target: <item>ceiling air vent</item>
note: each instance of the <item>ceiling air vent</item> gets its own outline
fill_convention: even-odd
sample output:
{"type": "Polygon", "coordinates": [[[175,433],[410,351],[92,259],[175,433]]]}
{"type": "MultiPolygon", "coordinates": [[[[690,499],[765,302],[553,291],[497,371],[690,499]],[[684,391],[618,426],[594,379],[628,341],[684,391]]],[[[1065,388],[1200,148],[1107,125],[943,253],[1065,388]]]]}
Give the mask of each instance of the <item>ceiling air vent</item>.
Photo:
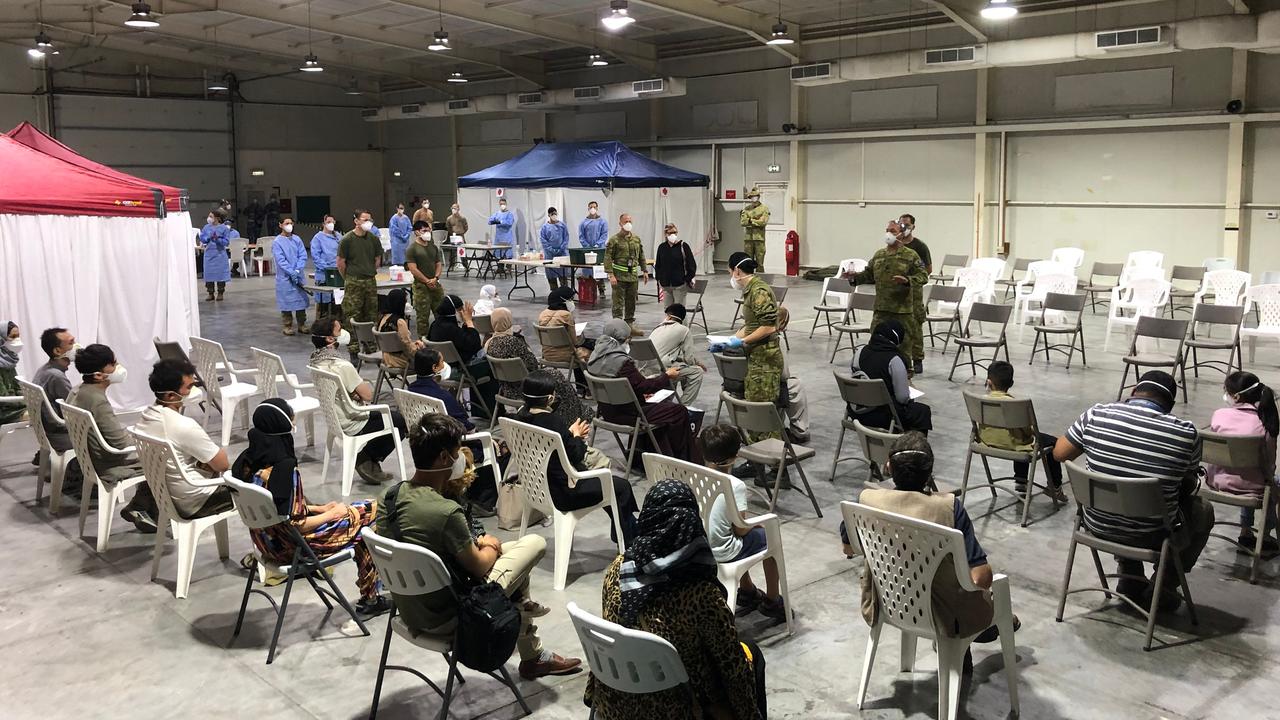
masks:
{"type": "Polygon", "coordinates": [[[449,100],[447,103],[447,111],[462,111],[470,109],[470,101],[467,99],[459,99],[457,100],[449,100]]]}
{"type": "Polygon", "coordinates": [[[517,106],[528,106],[541,105],[544,101],[543,94],[540,90],[539,92],[519,93],[517,99],[517,106]]]}
{"type": "Polygon", "coordinates": [[[1164,28],[1160,26],[1152,26],[1095,33],[1095,44],[1097,49],[1105,51],[1130,49],[1135,47],[1157,45],[1167,43],[1164,28]]]}
{"type": "Polygon", "coordinates": [[[950,48],[926,51],[926,64],[930,65],[956,63],[966,63],[975,61],[975,46],[950,48]]]}
{"type": "Polygon", "coordinates": [[[603,93],[603,88],[599,86],[590,86],[586,87],[578,87],[573,89],[573,95],[575,100],[596,100],[601,98],[603,93]]]}
{"type": "Polygon", "coordinates": [[[831,63],[815,63],[815,64],[795,66],[790,68],[790,72],[792,81],[820,80],[830,78],[832,74],[831,63]]]}
{"type": "Polygon", "coordinates": [[[420,104],[410,104],[408,105],[402,105],[400,109],[402,115],[407,115],[418,114],[420,110],[420,104]]]}
{"type": "Polygon", "coordinates": [[[632,83],[632,89],[633,93],[638,94],[659,93],[665,90],[664,80],[660,78],[658,79],[636,81],[632,83]]]}
{"type": "Polygon", "coordinates": [[[366,119],[378,118],[380,113],[380,108],[370,108],[366,109],[361,109],[361,118],[366,119]]]}

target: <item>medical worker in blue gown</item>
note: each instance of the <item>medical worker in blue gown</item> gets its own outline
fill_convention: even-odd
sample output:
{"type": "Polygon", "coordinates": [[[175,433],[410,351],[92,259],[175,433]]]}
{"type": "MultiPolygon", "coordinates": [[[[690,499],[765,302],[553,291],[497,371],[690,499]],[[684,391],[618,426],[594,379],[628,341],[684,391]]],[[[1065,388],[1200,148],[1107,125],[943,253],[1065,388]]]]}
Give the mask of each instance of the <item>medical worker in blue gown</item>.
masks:
{"type": "MultiPolygon", "coordinates": [[[[540,230],[540,239],[545,259],[550,260],[556,257],[568,255],[569,237],[567,226],[559,220],[558,210],[552,207],[547,210],[548,222],[543,225],[540,230]]],[[[572,269],[547,266],[544,270],[550,290],[554,290],[561,286],[571,288],[571,281],[572,269]]]]}
{"type": "Polygon", "coordinates": [[[207,223],[200,232],[200,241],[203,247],[203,274],[208,301],[223,300],[226,284],[230,279],[229,245],[233,231],[226,223],[225,214],[220,210],[214,210],[209,214],[207,223]]]}
{"type": "MultiPolygon", "coordinates": [[[[314,268],[314,276],[317,284],[324,285],[327,279],[337,275],[336,265],[338,244],[342,236],[336,229],[335,217],[327,214],[323,219],[323,227],[311,239],[310,247],[314,268]]],[[[336,314],[339,307],[335,305],[333,292],[317,292],[314,297],[317,308],[317,317],[336,314]]]]}
{"type": "MultiPolygon", "coordinates": [[[[507,200],[503,197],[499,202],[499,209],[488,218],[488,224],[495,226],[494,245],[509,245],[514,249],[516,245],[513,229],[516,219],[514,214],[508,208],[507,200]]],[[[507,259],[511,257],[512,249],[494,250],[494,256],[500,259],[507,259]]]]}
{"type": "Polygon", "coordinates": [[[302,287],[305,281],[305,268],[307,261],[307,252],[301,237],[293,233],[293,219],[285,215],[279,224],[280,233],[273,241],[272,252],[275,265],[275,290],[277,306],[281,313],[284,335],[295,335],[294,322],[295,316],[299,330],[306,331],[306,309],[310,302],[310,297],[302,287]]]}
{"type": "Polygon", "coordinates": [[[412,234],[412,221],[405,213],[405,207],[403,203],[398,203],[396,212],[391,218],[389,224],[389,231],[391,238],[391,263],[395,265],[404,266],[407,250],[412,234]]]}

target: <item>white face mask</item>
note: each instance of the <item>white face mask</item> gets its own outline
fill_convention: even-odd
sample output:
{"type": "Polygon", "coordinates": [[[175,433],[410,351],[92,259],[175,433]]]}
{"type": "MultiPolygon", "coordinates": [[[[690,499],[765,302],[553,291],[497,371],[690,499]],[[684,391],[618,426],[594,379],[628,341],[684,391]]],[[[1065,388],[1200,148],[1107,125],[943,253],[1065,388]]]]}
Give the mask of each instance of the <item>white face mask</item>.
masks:
{"type": "Polygon", "coordinates": [[[363,231],[368,232],[372,230],[374,226],[372,221],[363,221],[360,226],[363,231]]]}
{"type": "Polygon", "coordinates": [[[623,230],[629,233],[632,231],[633,225],[630,221],[622,225],[623,230]]]}
{"type": "Polygon", "coordinates": [[[20,352],[24,348],[25,344],[20,338],[8,340],[4,345],[14,352],[20,352]]]}
{"type": "Polygon", "coordinates": [[[293,224],[283,224],[282,228],[285,234],[291,234],[293,229],[293,224]]]}
{"type": "Polygon", "coordinates": [[[207,223],[212,225],[215,221],[215,217],[213,216],[208,216],[207,219],[207,223]]]}
{"type": "Polygon", "coordinates": [[[501,204],[499,207],[499,211],[502,212],[506,212],[508,207],[506,204],[501,204]]]}
{"type": "Polygon", "coordinates": [[[324,224],[324,229],[329,232],[333,231],[335,227],[335,222],[328,222],[324,224]]]}
{"type": "Polygon", "coordinates": [[[739,280],[736,276],[730,275],[730,283],[731,287],[735,290],[741,290],[741,285],[739,280]]]}
{"type": "Polygon", "coordinates": [[[554,223],[558,221],[558,215],[549,215],[549,221],[553,223],[554,223]]]}
{"type": "Polygon", "coordinates": [[[336,339],[338,345],[346,345],[350,344],[351,338],[350,333],[346,329],[342,329],[336,339]]]}
{"type": "Polygon", "coordinates": [[[1228,393],[1224,393],[1222,396],[1223,402],[1230,405],[1234,405],[1237,401],[1228,393]]]}
{"type": "Polygon", "coordinates": [[[400,207],[401,208],[397,208],[397,215],[403,215],[405,211],[404,212],[404,208],[400,207]]]}
{"type": "Polygon", "coordinates": [[[677,234],[671,234],[667,236],[667,241],[673,245],[679,243],[679,238],[677,234]]]}
{"type": "Polygon", "coordinates": [[[902,233],[904,237],[907,237],[911,236],[912,232],[912,228],[908,227],[904,227],[902,233]]]}
{"type": "Polygon", "coordinates": [[[465,474],[467,466],[467,460],[465,455],[460,449],[453,462],[449,478],[451,480],[456,480],[462,478],[465,474]]]}
{"type": "Polygon", "coordinates": [[[442,367],[433,374],[440,381],[447,381],[450,379],[452,372],[452,367],[446,362],[442,367]]]}
{"type": "Polygon", "coordinates": [[[598,214],[598,210],[595,208],[589,208],[588,210],[588,214],[592,217],[596,217],[598,214]]]}
{"type": "Polygon", "coordinates": [[[897,237],[892,233],[886,231],[884,238],[885,245],[891,245],[897,241],[897,237]]]}
{"type": "Polygon", "coordinates": [[[115,370],[106,378],[108,383],[117,385],[126,382],[127,378],[127,369],[121,364],[117,363],[115,370]]]}
{"type": "Polygon", "coordinates": [[[459,213],[459,208],[455,206],[456,207],[451,208],[452,213],[456,215],[459,213]]]}
{"type": "Polygon", "coordinates": [[[74,344],[62,357],[69,361],[69,362],[73,362],[78,351],[83,348],[78,344],[74,344]]]}
{"type": "Polygon", "coordinates": [[[425,209],[430,207],[430,205],[429,201],[423,201],[422,206],[425,209]]]}
{"type": "Polygon", "coordinates": [[[576,307],[575,303],[571,301],[566,301],[565,305],[567,310],[571,313],[575,312],[576,307]]]}

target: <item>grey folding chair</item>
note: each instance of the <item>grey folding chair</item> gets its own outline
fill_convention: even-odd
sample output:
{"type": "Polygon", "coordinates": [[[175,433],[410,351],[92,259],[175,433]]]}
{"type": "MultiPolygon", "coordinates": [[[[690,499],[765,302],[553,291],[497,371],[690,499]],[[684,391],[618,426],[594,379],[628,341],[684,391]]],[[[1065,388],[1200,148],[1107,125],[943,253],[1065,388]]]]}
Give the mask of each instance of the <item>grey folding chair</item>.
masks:
{"type": "Polygon", "coordinates": [[[1008,321],[1013,309],[1013,305],[999,305],[975,302],[970,307],[969,315],[965,324],[963,335],[956,338],[957,350],[948,379],[952,380],[956,367],[967,366],[971,368],[972,375],[976,378],[976,369],[980,367],[984,368],[999,357],[1000,350],[1004,349],[1005,361],[1009,360],[1008,348],[1006,334],[1008,321]],[[975,323],[981,324],[985,322],[999,324],[998,334],[973,335],[972,329],[975,323]],[[994,348],[992,358],[975,359],[974,348],[994,348]],[[960,359],[961,353],[967,350],[970,360],[962,363],[960,359]]]}
{"type": "MultiPolygon", "coordinates": [[[[511,384],[520,385],[529,374],[527,367],[521,358],[497,358],[489,355],[488,359],[493,379],[501,384],[511,384]]],[[[509,412],[517,412],[524,404],[523,397],[507,397],[500,390],[495,399],[495,419],[502,414],[504,408],[509,412]]],[[[491,428],[497,426],[491,424],[491,428]]]]}
{"type": "Polygon", "coordinates": [[[1125,390],[1136,385],[1142,373],[1142,368],[1166,368],[1177,378],[1183,394],[1183,402],[1187,401],[1184,346],[1186,337],[1188,321],[1148,316],[1140,316],[1136,325],[1129,354],[1122,358],[1125,365],[1117,395],[1117,402],[1121,399],[1125,390]],[[1158,350],[1140,353],[1137,348],[1141,338],[1173,340],[1177,345],[1174,353],[1163,353],[1158,350]],[[1134,374],[1133,384],[1127,384],[1130,368],[1134,374]]]}
{"type": "Polygon", "coordinates": [[[1201,288],[1206,270],[1204,266],[1184,266],[1176,265],[1172,268],[1170,278],[1171,286],[1169,294],[1168,310],[1170,318],[1174,317],[1174,313],[1180,310],[1189,311],[1193,310],[1195,296],[1201,288]],[[1192,284],[1179,286],[1179,281],[1192,284]]]}
{"type": "Polygon", "coordinates": [[[1047,293],[1045,300],[1042,304],[1039,322],[1033,326],[1035,335],[1028,363],[1032,365],[1038,348],[1043,340],[1043,352],[1047,365],[1050,361],[1050,351],[1067,355],[1067,365],[1069,369],[1078,342],[1083,364],[1087,367],[1087,357],[1085,351],[1082,324],[1083,311],[1088,297],[1084,294],[1047,293]],[[1065,315],[1066,323],[1049,323],[1050,313],[1065,315]],[[1070,343],[1066,344],[1050,342],[1050,337],[1070,335],[1070,343]]]}
{"type": "MultiPolygon", "coordinates": [[[[747,361],[745,356],[726,355],[721,353],[713,353],[712,357],[717,367],[717,371],[722,379],[722,393],[726,392],[735,397],[743,396],[746,375],[747,361]]],[[[724,403],[722,398],[717,405],[715,422],[719,423],[722,410],[724,403]]]]}
{"type": "Polygon", "coordinates": [[[1056,617],[1057,622],[1063,622],[1067,594],[1092,591],[1103,592],[1109,600],[1115,596],[1147,619],[1144,650],[1150,651],[1161,596],[1164,591],[1164,579],[1170,564],[1177,575],[1183,596],[1187,603],[1192,625],[1198,625],[1197,613],[1180,559],[1173,542],[1173,529],[1169,521],[1161,480],[1154,478],[1124,478],[1091,471],[1073,461],[1069,461],[1063,466],[1078,505],[1056,617]],[[1134,518],[1157,520],[1162,523],[1161,546],[1156,550],[1098,538],[1083,525],[1083,516],[1088,509],[1134,518]],[[1099,552],[1156,565],[1156,575],[1151,581],[1144,576],[1105,574],[1099,552]],[[1101,585],[1070,589],[1070,581],[1078,544],[1089,548],[1101,585]],[[1148,583],[1152,586],[1152,596],[1149,608],[1143,608],[1129,598],[1110,589],[1107,578],[1122,578],[1148,583]]]}
{"type": "Polygon", "coordinates": [[[662,362],[655,345],[650,338],[636,337],[629,341],[630,357],[634,360],[637,367],[643,375],[650,376],[663,371],[662,362]]]}
{"type": "MultiPolygon", "coordinates": [[[[856,434],[869,470],[867,482],[880,481],[884,480],[882,469],[889,458],[892,445],[902,434],[868,427],[855,419],[852,423],[852,428],[856,434]]],[[[931,487],[934,482],[930,481],[931,487]]]]}
{"type": "Polygon", "coordinates": [[[1229,375],[1233,369],[1242,371],[1242,353],[1240,341],[1240,332],[1245,312],[1245,306],[1217,305],[1202,302],[1194,306],[1186,347],[1190,350],[1191,358],[1190,368],[1197,379],[1200,366],[1219,370],[1229,375]],[[1198,361],[1198,350],[1228,350],[1229,354],[1227,360],[1214,360],[1198,361]],[[1227,326],[1228,335],[1220,339],[1211,338],[1210,333],[1213,325],[1227,326]],[[1210,329],[1202,336],[1197,336],[1197,329],[1200,324],[1208,325],[1210,329]]]}
{"type": "Polygon", "coordinates": [[[945,254],[942,262],[938,268],[938,272],[929,276],[929,279],[938,284],[947,283],[954,279],[954,275],[948,275],[945,268],[960,268],[965,266],[970,258],[967,254],[945,254]]]}
{"type": "MultiPolygon", "coordinates": [[[[409,371],[408,367],[393,367],[382,361],[378,367],[378,372],[372,396],[375,402],[380,395],[385,380],[388,390],[393,386],[394,380],[398,378],[401,382],[401,388],[407,388],[409,371]]],[[[397,333],[393,331],[372,331],[380,353],[399,353],[406,356],[411,363],[413,358],[408,357],[408,352],[397,333]]]]}
{"type": "Polygon", "coordinates": [[[704,278],[695,278],[686,294],[686,306],[687,314],[686,319],[690,329],[694,327],[700,315],[704,333],[710,332],[707,321],[703,304],[703,298],[708,285],[708,280],[704,278]]]}
{"type": "Polygon", "coordinates": [[[813,306],[815,316],[809,337],[811,339],[819,324],[819,320],[822,320],[822,326],[827,330],[829,337],[835,324],[832,320],[832,314],[839,314],[841,323],[848,323],[850,312],[847,299],[844,303],[830,303],[829,295],[833,293],[850,295],[856,291],[856,287],[846,279],[838,277],[832,277],[824,280],[819,302],[813,306]]]}
{"type": "Polygon", "coordinates": [[[1032,401],[1024,398],[994,398],[966,391],[963,395],[972,428],[966,456],[960,496],[964,496],[967,490],[973,456],[978,455],[982,462],[993,501],[997,498],[997,490],[1009,493],[1023,502],[1021,526],[1027,527],[1031,500],[1035,489],[1040,488],[1053,499],[1055,511],[1059,503],[1047,482],[1040,484],[1035,483],[1037,463],[1045,463],[1046,479],[1048,474],[1046,458],[1052,451],[1053,447],[1040,447],[1038,439],[1038,426],[1032,401]],[[1031,437],[1030,448],[1013,450],[993,447],[982,442],[980,433],[982,427],[1010,430],[1028,430],[1031,437]],[[1028,463],[1029,467],[1022,494],[996,483],[1016,479],[1011,476],[997,478],[992,476],[988,458],[1028,463]]]}
{"type": "Polygon", "coordinates": [[[452,341],[445,341],[439,342],[424,340],[425,346],[440,353],[444,361],[460,371],[461,375],[453,379],[441,383],[442,387],[454,389],[456,398],[461,402],[463,389],[469,389],[472,403],[478,402],[488,417],[493,418],[492,408],[490,408],[479,390],[480,384],[491,382],[491,377],[483,377],[478,379],[471,373],[467,364],[463,362],[458,351],[452,341]]]}
{"type": "Polygon", "coordinates": [[[805,489],[804,494],[809,498],[818,517],[822,517],[822,512],[808,481],[801,462],[816,456],[816,450],[803,446],[794,446],[790,441],[782,413],[774,402],[760,402],[740,400],[722,391],[721,396],[729,408],[730,422],[737,427],[746,444],[740,450],[739,455],[742,459],[768,467],[776,467],[772,492],[766,491],[770,497],[770,513],[775,510],[781,480],[788,466],[796,466],[805,489]],[[777,434],[782,439],[771,437],[752,442],[749,438],[751,433],[760,434],[777,434]]]}
{"type": "Polygon", "coordinates": [[[1031,264],[1037,260],[1033,258],[1020,258],[1016,258],[1010,270],[1010,274],[1008,278],[998,279],[995,283],[1004,288],[1003,300],[1007,300],[1017,285],[1025,280],[1031,264]]]}
{"type": "Polygon", "coordinates": [[[565,371],[569,380],[574,382],[576,373],[586,371],[585,365],[579,360],[570,330],[567,326],[561,325],[550,326],[534,325],[543,354],[542,366],[565,371]],[[562,361],[555,361],[546,359],[546,350],[552,348],[567,348],[568,360],[562,361]]]}
{"type": "Polygon", "coordinates": [[[1097,305],[1109,303],[1111,290],[1117,285],[1124,269],[1124,263],[1112,263],[1094,262],[1087,282],[1080,289],[1085,295],[1091,310],[1095,315],[1097,305]],[[1100,282],[1097,278],[1113,278],[1114,282],[1100,282]]]}
{"type": "Polygon", "coordinates": [[[845,337],[849,338],[851,351],[856,351],[857,347],[856,337],[861,334],[870,334],[872,329],[871,318],[867,317],[864,322],[858,322],[856,313],[860,310],[869,313],[874,313],[874,306],[876,297],[873,293],[850,293],[848,308],[849,322],[837,324],[833,327],[837,336],[837,341],[832,353],[829,363],[834,363],[834,358],[841,348],[842,343],[845,337]]]}
{"type": "MultiPolygon", "coordinates": [[[[1239,521],[1215,520],[1215,526],[1224,525],[1252,531],[1256,538],[1255,546],[1251,548],[1239,544],[1238,539],[1212,532],[1211,537],[1229,541],[1240,550],[1252,556],[1249,575],[1249,583],[1256,583],[1259,566],[1262,559],[1263,541],[1273,533],[1280,540],[1280,528],[1267,529],[1265,523],[1266,509],[1277,501],[1272,482],[1266,482],[1261,498],[1248,495],[1239,495],[1216,490],[1205,484],[1200,487],[1198,495],[1214,505],[1224,505],[1234,509],[1253,508],[1257,528],[1245,526],[1239,521]]],[[[1270,467],[1267,439],[1262,435],[1229,435],[1200,429],[1199,434],[1202,441],[1202,463],[1223,468],[1231,468],[1233,472],[1243,469],[1264,469],[1270,467]]]]}
{"type": "Polygon", "coordinates": [[[645,415],[643,405],[626,378],[606,378],[585,373],[589,396],[599,405],[631,406],[636,416],[631,425],[604,420],[602,409],[598,407],[598,411],[592,421],[592,431],[587,443],[593,447],[597,428],[611,433],[618,447],[626,456],[626,478],[630,478],[637,445],[642,434],[647,436],[655,452],[670,454],[669,448],[664,448],[658,441],[653,431],[653,426],[645,415]],[[625,436],[629,439],[624,443],[621,436],[625,436]]]}
{"type": "Polygon", "coordinates": [[[484,337],[490,336],[493,332],[492,318],[488,315],[473,315],[472,320],[474,328],[484,337]]]}
{"type": "MultiPolygon", "coordinates": [[[[206,385],[197,368],[195,388],[185,402],[187,404],[195,403],[200,407],[207,421],[209,410],[205,405],[206,401],[221,414],[222,408],[219,400],[205,392],[206,385]]],[[[160,360],[174,359],[189,364],[193,364],[188,355],[179,343],[170,341],[162,341],[157,337],[153,337],[153,344],[160,360]]]]}
{"type": "Polygon", "coordinates": [[[223,485],[231,491],[236,509],[242,521],[251,532],[279,526],[294,548],[292,559],[287,565],[278,566],[265,560],[255,546],[252,552],[254,566],[249,572],[232,636],[232,643],[239,636],[244,620],[250,595],[256,593],[267,599],[276,615],[276,619],[266,663],[272,665],[295,579],[305,579],[326,607],[325,620],[334,610],[332,599],[347,613],[366,637],[371,634],[327,570],[341,563],[355,558],[353,547],[349,546],[323,558],[318,557],[289,518],[278,514],[272,495],[266,488],[227,477],[223,478],[223,485]],[[261,581],[266,577],[267,568],[274,573],[287,575],[283,595],[279,605],[269,593],[260,588],[254,588],[254,579],[261,581]],[[318,585],[317,579],[327,582],[328,588],[318,585]]]}
{"type": "Polygon", "coordinates": [[[961,286],[935,284],[928,287],[929,295],[925,301],[926,311],[925,320],[928,326],[928,332],[927,336],[931,348],[936,347],[935,342],[936,338],[943,337],[945,341],[941,351],[945,355],[948,342],[956,336],[960,329],[961,323],[960,305],[967,289],[961,286]],[[939,303],[947,303],[952,305],[950,312],[944,312],[940,304],[937,312],[929,312],[928,308],[929,304],[935,301],[939,303]],[[934,323],[947,322],[947,329],[942,333],[938,333],[934,327],[934,323]]]}
{"type": "MultiPolygon", "coordinates": [[[[889,432],[901,432],[902,424],[898,416],[896,407],[884,381],[879,379],[856,378],[837,371],[833,373],[840,396],[846,406],[863,408],[888,407],[892,417],[889,432]]],[[[856,431],[857,415],[852,415],[847,411],[841,415],[841,427],[831,466],[830,481],[834,483],[838,462],[860,459],[855,457],[839,458],[846,432],[850,430],[856,431]]],[[[865,456],[861,460],[870,465],[872,461],[865,456]]]]}
{"type": "Polygon", "coordinates": [[[351,320],[343,323],[351,327],[360,348],[355,365],[357,370],[361,369],[365,364],[371,364],[381,369],[382,363],[381,351],[366,352],[364,348],[377,346],[377,340],[374,334],[374,322],[363,322],[351,320]]]}

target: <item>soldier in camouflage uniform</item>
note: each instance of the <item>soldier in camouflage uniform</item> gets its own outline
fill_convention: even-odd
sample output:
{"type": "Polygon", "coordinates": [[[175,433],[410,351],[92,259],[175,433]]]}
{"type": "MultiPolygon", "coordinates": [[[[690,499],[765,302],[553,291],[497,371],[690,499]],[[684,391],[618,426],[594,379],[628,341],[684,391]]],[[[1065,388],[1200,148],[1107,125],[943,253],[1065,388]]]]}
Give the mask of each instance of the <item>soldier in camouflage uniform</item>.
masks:
{"type": "Polygon", "coordinates": [[[649,279],[645,257],[644,247],[640,238],[632,232],[632,217],[625,213],[620,216],[620,231],[608,239],[603,259],[604,267],[614,291],[612,310],[613,317],[624,319],[632,327],[631,336],[640,336],[644,334],[635,325],[635,308],[638,292],[638,284],[641,277],[646,284],[649,279]]]}
{"type": "Polygon", "coordinates": [[[855,273],[847,273],[846,277],[854,284],[874,283],[876,290],[872,327],[889,318],[896,318],[906,330],[906,336],[898,347],[905,358],[909,356],[914,339],[920,332],[920,325],[915,322],[914,294],[928,282],[928,274],[919,256],[902,243],[901,228],[896,221],[890,221],[887,226],[884,239],[887,247],[876,252],[863,271],[855,273]]]}
{"type": "Polygon", "coordinates": [[[740,223],[744,230],[744,245],[745,251],[755,262],[757,268],[763,269],[766,249],[765,244],[765,228],[768,224],[770,217],[770,210],[760,202],[760,191],[754,187],[746,194],[748,203],[740,213],[740,223]]]}
{"type": "Polygon", "coordinates": [[[432,238],[430,226],[423,219],[414,223],[414,236],[406,251],[405,265],[413,277],[412,300],[416,321],[416,329],[419,336],[425,338],[428,333],[432,313],[443,299],[445,293],[439,277],[442,266],[442,254],[432,238]]]}
{"type": "MultiPolygon", "coordinates": [[[[755,274],[756,264],[745,252],[734,252],[729,259],[733,287],[742,292],[742,311],[744,323],[729,343],[731,347],[742,348],[747,357],[744,398],[750,401],[776,402],[779,396],[783,367],[783,358],[776,329],[778,320],[778,304],[772,288],[755,274]]],[[[779,438],[778,433],[751,438],[754,441],[768,437],[779,438]]]]}
{"type": "MultiPolygon", "coordinates": [[[[913,300],[916,331],[911,348],[911,358],[913,362],[913,373],[918,374],[923,372],[924,347],[923,343],[924,337],[923,327],[926,320],[927,310],[924,300],[923,287],[913,287],[913,300]]],[[[904,212],[899,218],[898,223],[902,230],[901,237],[906,247],[916,252],[924,265],[927,274],[932,275],[933,269],[930,250],[922,240],[914,235],[915,219],[913,215],[904,212]]]]}
{"type": "MultiPolygon", "coordinates": [[[[375,322],[377,316],[378,304],[376,274],[382,258],[382,246],[371,219],[371,214],[366,210],[358,209],[353,213],[354,229],[345,234],[339,243],[337,255],[337,267],[344,279],[344,295],[342,310],[347,321],[375,322]]],[[[359,344],[353,333],[349,349],[353,355],[359,351],[359,344]]],[[[373,352],[376,348],[371,346],[364,348],[364,352],[373,352]]]]}

